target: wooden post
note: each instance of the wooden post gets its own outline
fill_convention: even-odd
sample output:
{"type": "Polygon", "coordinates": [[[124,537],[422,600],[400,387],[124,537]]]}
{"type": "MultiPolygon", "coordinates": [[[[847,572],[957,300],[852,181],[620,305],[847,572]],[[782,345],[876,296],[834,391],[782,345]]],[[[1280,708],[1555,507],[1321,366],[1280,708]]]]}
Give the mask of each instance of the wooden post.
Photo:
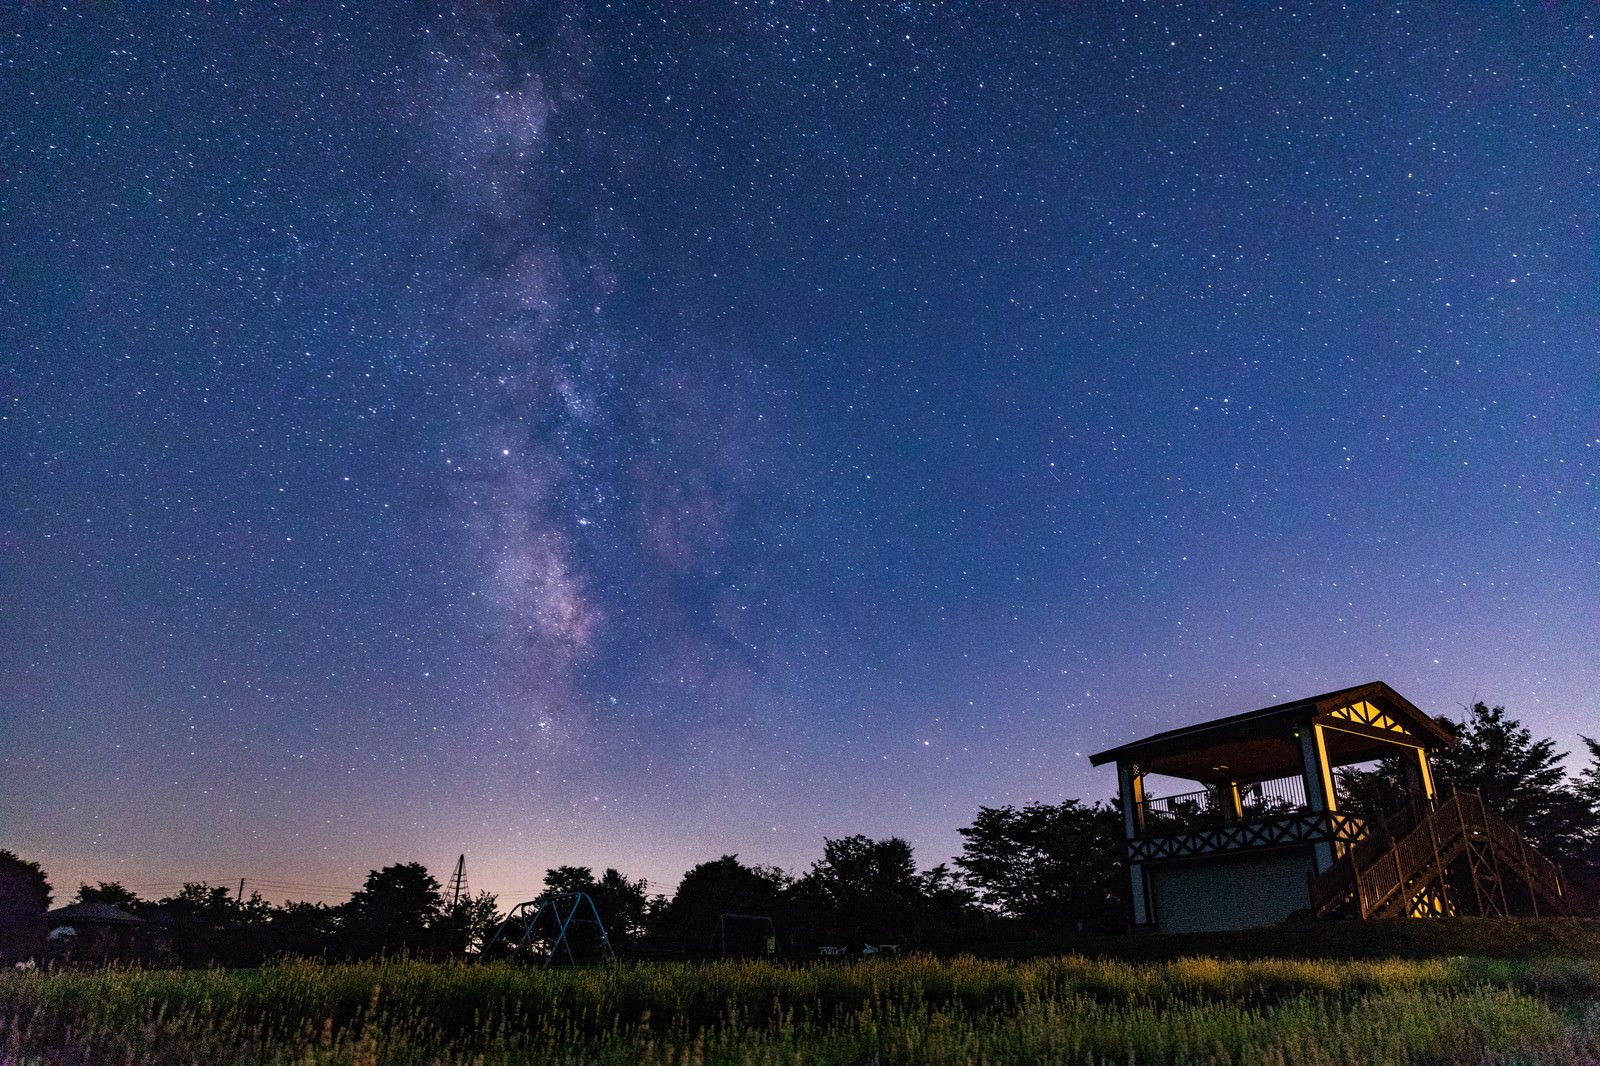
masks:
{"type": "Polygon", "coordinates": [[[1119,789],[1123,804],[1125,838],[1131,840],[1145,831],[1145,800],[1142,771],[1138,766],[1130,763],[1118,763],[1119,789]]]}
{"type": "MultiPolygon", "coordinates": [[[[1332,788],[1331,771],[1328,764],[1325,744],[1321,726],[1308,722],[1297,729],[1301,747],[1303,772],[1308,806],[1312,812],[1323,813],[1331,812],[1336,806],[1332,788]]],[[[1322,873],[1332,867],[1335,857],[1331,843],[1324,840],[1314,844],[1314,861],[1317,872],[1322,873]]]]}
{"type": "Polygon", "coordinates": [[[1403,869],[1400,859],[1397,843],[1391,842],[1389,857],[1393,872],[1393,877],[1396,887],[1395,892],[1404,900],[1404,891],[1405,881],[1403,869]]]}
{"type": "Polygon", "coordinates": [[[1447,880],[1441,859],[1434,819],[1429,815],[1425,815],[1433,856],[1433,867],[1437,872],[1441,902],[1445,914],[1449,915],[1453,908],[1450,896],[1447,880]]]}
{"type": "Polygon", "coordinates": [[[1527,848],[1520,832],[1516,834],[1523,877],[1528,892],[1534,918],[1540,917],[1538,892],[1534,885],[1531,867],[1527,857],[1527,848]]]}
{"type": "Polygon", "coordinates": [[[1417,761],[1419,773],[1426,801],[1430,809],[1436,804],[1437,793],[1426,750],[1420,747],[1413,750],[1417,761]]]}
{"type": "MultiPolygon", "coordinates": [[[[1481,860],[1472,842],[1470,830],[1464,816],[1464,812],[1460,812],[1462,816],[1458,818],[1463,839],[1463,846],[1468,862],[1469,871],[1473,885],[1474,897],[1478,908],[1476,917],[1488,916],[1482,890],[1480,866],[1481,860]]],[[[1459,808],[1460,792],[1457,796],[1459,808]]]]}
{"type": "Polygon", "coordinates": [[[1365,888],[1362,882],[1360,865],[1356,862],[1353,854],[1350,862],[1355,892],[1357,915],[1363,919],[1367,918],[1367,905],[1365,888]]]}
{"type": "MultiPolygon", "coordinates": [[[[1119,790],[1123,810],[1125,838],[1130,843],[1145,830],[1145,803],[1141,768],[1131,763],[1118,762],[1119,790]]],[[[1133,924],[1138,927],[1150,924],[1152,917],[1142,863],[1129,860],[1127,866],[1133,924]]]]}

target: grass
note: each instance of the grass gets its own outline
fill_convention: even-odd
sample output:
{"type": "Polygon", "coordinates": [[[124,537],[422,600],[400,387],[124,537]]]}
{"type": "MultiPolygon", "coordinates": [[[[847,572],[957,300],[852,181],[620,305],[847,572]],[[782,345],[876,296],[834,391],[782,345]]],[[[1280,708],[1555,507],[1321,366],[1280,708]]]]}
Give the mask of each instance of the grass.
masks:
{"type": "Polygon", "coordinates": [[[1317,961],[1191,957],[1150,964],[1065,956],[1025,961],[907,958],[853,964],[677,963],[549,971],[499,964],[477,966],[404,961],[343,965],[291,961],[248,971],[104,971],[85,973],[10,973],[0,976],[0,1062],[7,1066],[212,1063],[285,1064],[656,1064],[1079,1063],[1303,1063],[1600,1063],[1600,961],[1576,958],[1317,961]]]}

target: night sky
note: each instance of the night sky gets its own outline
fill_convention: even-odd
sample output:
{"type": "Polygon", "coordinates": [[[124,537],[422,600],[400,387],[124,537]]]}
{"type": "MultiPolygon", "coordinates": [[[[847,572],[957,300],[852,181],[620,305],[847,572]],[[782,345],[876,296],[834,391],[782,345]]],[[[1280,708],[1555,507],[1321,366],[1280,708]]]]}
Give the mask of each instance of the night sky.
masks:
{"type": "Polygon", "coordinates": [[[803,872],[830,836],[906,837],[923,868],[951,858],[978,806],[1109,798],[1116,784],[1087,754],[1166,728],[1380,678],[1431,714],[1497,702],[1566,751],[1600,729],[1600,41],[1591,5],[1202,6],[906,3],[544,6],[461,14],[404,5],[217,8],[9,4],[0,13],[0,845],[43,863],[62,903],[82,880],[118,880],[151,898],[203,879],[286,898],[339,900],[377,866],[421,860],[442,880],[464,851],[471,888],[531,899],[549,865],[615,866],[669,893],[687,866],[726,853],[803,872]]]}

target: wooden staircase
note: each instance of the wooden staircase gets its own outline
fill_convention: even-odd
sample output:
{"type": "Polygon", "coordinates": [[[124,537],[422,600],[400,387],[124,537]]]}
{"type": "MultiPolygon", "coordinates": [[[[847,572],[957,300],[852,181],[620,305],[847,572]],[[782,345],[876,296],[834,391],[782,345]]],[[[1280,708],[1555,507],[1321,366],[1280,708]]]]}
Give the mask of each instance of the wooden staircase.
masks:
{"type": "Polygon", "coordinates": [[[1572,915],[1576,909],[1557,867],[1523,840],[1521,833],[1486,808],[1479,794],[1458,791],[1431,809],[1415,802],[1389,819],[1382,828],[1348,850],[1331,868],[1311,880],[1312,911],[1320,918],[1354,917],[1365,918],[1444,916],[1533,916],[1572,915]]]}

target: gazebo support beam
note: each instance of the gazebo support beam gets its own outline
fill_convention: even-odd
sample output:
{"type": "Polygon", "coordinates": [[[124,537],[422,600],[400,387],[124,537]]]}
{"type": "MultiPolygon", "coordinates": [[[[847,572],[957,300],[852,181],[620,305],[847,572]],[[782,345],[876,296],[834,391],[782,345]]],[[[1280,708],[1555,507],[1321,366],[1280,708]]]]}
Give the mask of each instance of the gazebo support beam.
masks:
{"type": "MultiPolygon", "coordinates": [[[[1125,837],[1130,842],[1143,832],[1145,811],[1143,783],[1143,772],[1139,766],[1124,761],[1118,763],[1119,794],[1123,813],[1125,837]]],[[[1136,927],[1148,925],[1151,920],[1142,862],[1130,861],[1127,865],[1133,924],[1136,927]]]]}
{"type": "MultiPolygon", "coordinates": [[[[1314,723],[1308,723],[1297,730],[1301,746],[1305,791],[1308,807],[1315,812],[1328,812],[1336,809],[1331,771],[1328,760],[1322,727],[1314,723]]],[[[1336,857],[1331,843],[1324,841],[1314,845],[1314,862],[1318,874],[1332,867],[1336,857]]]]}

